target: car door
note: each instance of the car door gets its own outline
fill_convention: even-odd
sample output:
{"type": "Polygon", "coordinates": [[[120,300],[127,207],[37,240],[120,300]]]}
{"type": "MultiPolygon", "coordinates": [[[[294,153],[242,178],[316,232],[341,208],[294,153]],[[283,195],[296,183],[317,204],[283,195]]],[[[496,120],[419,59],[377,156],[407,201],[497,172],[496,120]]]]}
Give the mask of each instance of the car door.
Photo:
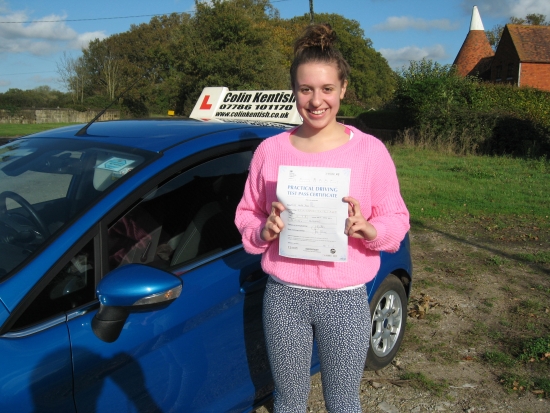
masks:
{"type": "Polygon", "coordinates": [[[242,249],[240,237],[233,223],[235,209],[242,193],[253,148],[252,144],[245,148],[228,147],[226,151],[204,152],[194,166],[177,171],[154,186],[154,190],[112,221],[103,223],[101,238],[103,261],[108,271],[131,263],[152,266],[178,275],[183,282],[182,294],[169,307],[159,311],[133,313],[129,315],[118,339],[110,344],[102,341],[91,331],[92,320],[97,311],[97,304],[67,314],[73,361],[75,404],[78,412],[116,411],[121,412],[233,412],[248,411],[272,391],[271,376],[265,351],[261,321],[261,306],[266,277],[260,267],[259,257],[246,254],[242,249]]]}
{"type": "MultiPolygon", "coordinates": [[[[31,293],[32,297],[22,308],[21,313],[17,310],[12,313],[14,321],[9,331],[0,336],[0,412],[75,412],[73,392],[72,358],[69,332],[67,328],[65,311],[94,301],[95,273],[94,237],[92,232],[76,243],[51,271],[52,276],[46,275],[47,284],[35,286],[36,294],[31,293]]],[[[10,291],[11,284],[21,288],[16,277],[12,277],[3,283],[4,291],[10,291]]],[[[28,271],[40,273],[42,261],[38,258],[28,271]]]]}
{"type": "Polygon", "coordinates": [[[72,390],[72,379],[70,350],[68,332],[65,324],[62,322],[50,328],[38,328],[33,334],[28,331],[24,335],[8,334],[0,337],[0,352],[2,356],[2,365],[0,369],[0,412],[75,412],[72,390]]]}

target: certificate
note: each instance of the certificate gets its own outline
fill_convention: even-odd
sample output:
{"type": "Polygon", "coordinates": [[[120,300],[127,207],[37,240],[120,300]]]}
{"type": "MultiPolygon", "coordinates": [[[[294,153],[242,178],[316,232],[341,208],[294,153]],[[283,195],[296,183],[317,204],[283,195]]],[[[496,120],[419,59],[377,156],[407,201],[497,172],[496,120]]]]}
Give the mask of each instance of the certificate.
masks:
{"type": "Polygon", "coordinates": [[[287,257],[312,260],[340,262],[346,262],[348,251],[348,237],[344,232],[346,220],[348,216],[348,204],[342,201],[343,197],[349,196],[351,169],[347,168],[331,168],[284,166],[279,166],[277,188],[276,192],[278,200],[285,206],[285,210],[281,213],[281,218],[285,226],[279,236],[279,255],[287,257]]]}

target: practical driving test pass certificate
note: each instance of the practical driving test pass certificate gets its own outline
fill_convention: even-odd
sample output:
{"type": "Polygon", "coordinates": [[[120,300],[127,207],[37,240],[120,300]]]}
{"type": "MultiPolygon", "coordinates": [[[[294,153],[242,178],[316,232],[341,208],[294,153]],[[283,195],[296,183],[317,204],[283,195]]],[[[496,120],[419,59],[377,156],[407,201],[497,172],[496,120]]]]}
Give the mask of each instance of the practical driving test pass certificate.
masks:
{"type": "Polygon", "coordinates": [[[329,168],[311,167],[279,166],[277,188],[276,194],[279,201],[285,206],[285,210],[281,214],[281,218],[285,226],[279,236],[279,255],[287,257],[312,260],[342,262],[347,261],[348,245],[348,238],[344,232],[346,220],[348,216],[348,204],[342,201],[343,197],[349,196],[351,169],[347,168],[329,168]]]}

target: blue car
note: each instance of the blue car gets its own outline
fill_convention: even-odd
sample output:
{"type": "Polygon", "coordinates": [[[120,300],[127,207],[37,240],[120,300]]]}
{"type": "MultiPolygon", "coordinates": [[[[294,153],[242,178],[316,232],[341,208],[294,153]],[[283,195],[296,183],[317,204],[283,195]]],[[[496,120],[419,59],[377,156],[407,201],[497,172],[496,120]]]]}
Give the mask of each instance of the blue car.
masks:
{"type": "MultiPolygon", "coordinates": [[[[280,132],[280,126],[182,120],[132,120],[94,123],[86,126],[69,126],[16,139],[0,147],[0,413],[49,412],[250,412],[270,399],[273,388],[261,324],[262,298],[267,276],[260,267],[260,256],[246,254],[233,222],[235,209],[241,197],[251,157],[261,140],[280,132]]],[[[374,328],[366,368],[379,369],[391,362],[403,338],[412,271],[408,236],[396,254],[382,254],[382,266],[377,276],[368,286],[374,328]]],[[[312,374],[320,369],[315,350],[311,367],[312,374]]]]}

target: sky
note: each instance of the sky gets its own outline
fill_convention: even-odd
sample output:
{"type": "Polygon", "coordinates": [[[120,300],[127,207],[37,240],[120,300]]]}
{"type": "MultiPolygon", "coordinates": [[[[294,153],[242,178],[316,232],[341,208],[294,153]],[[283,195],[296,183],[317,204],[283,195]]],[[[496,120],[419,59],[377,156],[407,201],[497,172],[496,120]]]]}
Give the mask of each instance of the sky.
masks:
{"type": "MultiPolygon", "coordinates": [[[[102,39],[114,34],[128,31],[131,25],[149,22],[153,15],[181,12],[193,13],[195,0],[96,0],[92,1],[70,0],[0,0],[0,92],[4,92],[11,88],[30,89],[45,85],[58,90],[64,90],[57,74],[57,65],[64,53],[77,58],[90,41],[96,38],[102,39]]],[[[550,20],[550,0],[314,0],[314,13],[336,13],[359,22],[367,38],[371,39],[373,47],[384,56],[393,69],[408,67],[409,61],[425,58],[444,64],[452,64],[469,30],[473,6],[477,6],[485,29],[506,24],[511,16],[523,17],[531,13],[545,14],[550,20]]],[[[282,19],[309,14],[309,0],[271,0],[272,5],[278,10],[282,19]]]]}

